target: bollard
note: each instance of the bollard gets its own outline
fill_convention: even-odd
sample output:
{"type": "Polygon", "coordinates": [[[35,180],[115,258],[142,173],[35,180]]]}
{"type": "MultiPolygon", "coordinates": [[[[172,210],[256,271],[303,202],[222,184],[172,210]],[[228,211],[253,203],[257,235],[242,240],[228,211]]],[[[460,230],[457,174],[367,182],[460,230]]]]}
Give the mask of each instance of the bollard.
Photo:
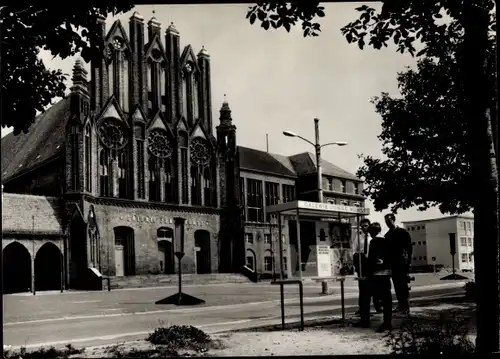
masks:
{"type": "Polygon", "coordinates": [[[329,294],[328,287],[328,283],[327,281],[323,281],[322,284],[322,294],[329,294]]]}

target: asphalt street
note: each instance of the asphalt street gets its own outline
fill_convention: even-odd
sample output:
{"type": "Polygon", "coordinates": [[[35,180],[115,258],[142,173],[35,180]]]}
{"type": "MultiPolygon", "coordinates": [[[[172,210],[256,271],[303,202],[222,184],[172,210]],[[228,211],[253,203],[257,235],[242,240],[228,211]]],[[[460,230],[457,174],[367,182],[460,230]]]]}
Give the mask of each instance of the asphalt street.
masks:
{"type": "MultiPolygon", "coordinates": [[[[77,293],[57,295],[23,296],[5,296],[4,327],[4,344],[16,347],[60,346],[69,343],[79,346],[88,346],[108,344],[143,338],[156,327],[168,324],[193,325],[210,332],[239,329],[252,326],[280,321],[279,288],[269,285],[252,284],[245,285],[195,286],[186,288],[186,292],[193,295],[205,294],[205,298],[214,298],[208,304],[198,307],[155,306],[153,301],[173,292],[159,289],[89,293],[77,293]],[[225,296],[245,296],[245,291],[252,293],[259,291],[260,295],[251,296],[244,302],[235,303],[224,299],[225,296]],[[16,308],[14,316],[8,309],[16,308]],[[77,310],[71,309],[79,304],[81,308],[77,310]],[[113,303],[118,298],[120,303],[113,303]]],[[[332,314],[340,309],[340,295],[318,296],[318,283],[314,286],[306,286],[306,296],[304,310],[306,318],[314,316],[332,314]]],[[[463,282],[446,283],[437,285],[415,287],[412,293],[412,299],[463,292],[463,282]]],[[[287,293],[286,314],[287,318],[296,317],[300,314],[296,290],[289,288],[287,293]]],[[[346,306],[356,307],[357,293],[353,286],[346,294],[346,306]]]]}

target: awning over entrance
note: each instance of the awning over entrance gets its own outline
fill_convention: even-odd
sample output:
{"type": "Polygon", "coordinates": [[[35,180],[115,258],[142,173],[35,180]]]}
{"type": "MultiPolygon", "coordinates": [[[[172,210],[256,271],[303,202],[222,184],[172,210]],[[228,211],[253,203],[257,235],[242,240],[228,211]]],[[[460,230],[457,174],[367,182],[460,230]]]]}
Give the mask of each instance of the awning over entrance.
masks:
{"type": "Polygon", "coordinates": [[[369,209],[355,206],[349,206],[325,203],[302,201],[299,200],[275,205],[267,207],[267,213],[280,213],[283,215],[290,215],[302,217],[331,218],[336,218],[341,217],[341,218],[361,216],[369,215],[370,213],[369,209]]]}
{"type": "MultiPolygon", "coordinates": [[[[273,214],[278,214],[278,224],[279,238],[282,238],[282,227],[281,225],[282,215],[287,215],[294,216],[297,220],[296,224],[297,250],[299,279],[302,280],[302,268],[305,264],[302,260],[301,242],[300,233],[300,220],[310,218],[321,221],[333,219],[351,218],[355,216],[358,227],[361,216],[369,215],[369,209],[355,206],[348,206],[325,203],[302,201],[299,200],[290,202],[269,206],[266,213],[273,214]]],[[[280,239],[279,243],[280,263],[280,277],[284,278],[283,251],[283,243],[280,239]]],[[[318,253],[318,263],[317,268],[321,267],[325,263],[319,263],[324,261],[329,262],[329,250],[328,247],[326,253],[321,253],[321,259],[318,253]]],[[[358,230],[357,236],[358,248],[360,245],[360,235],[358,230]]]]}

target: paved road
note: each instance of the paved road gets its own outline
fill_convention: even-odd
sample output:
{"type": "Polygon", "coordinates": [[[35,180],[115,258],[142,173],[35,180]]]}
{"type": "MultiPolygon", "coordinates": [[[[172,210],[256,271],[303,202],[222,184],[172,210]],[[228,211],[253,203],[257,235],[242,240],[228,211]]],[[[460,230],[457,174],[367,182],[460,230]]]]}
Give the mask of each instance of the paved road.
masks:
{"type": "MultiPolygon", "coordinates": [[[[18,322],[76,316],[93,316],[154,311],[160,309],[172,309],[176,307],[172,305],[160,306],[153,304],[158,300],[176,292],[176,286],[169,287],[130,289],[117,290],[100,292],[39,292],[34,296],[29,293],[4,296],[4,323],[18,322]]],[[[280,300],[279,286],[272,286],[268,283],[250,284],[190,285],[183,286],[183,292],[204,299],[207,306],[240,304],[244,303],[280,300]]],[[[412,287],[417,288],[423,285],[443,284],[441,276],[429,275],[416,275],[412,287]]],[[[316,282],[304,282],[304,297],[321,297],[321,284],[316,282]]],[[[352,278],[348,278],[345,283],[345,293],[357,292],[357,282],[352,278]]],[[[298,290],[295,286],[286,288],[285,297],[298,297],[298,290]]],[[[340,286],[338,282],[330,285],[333,294],[340,294],[340,286]]]]}
{"type": "MultiPolygon", "coordinates": [[[[61,297],[78,299],[83,295],[86,299],[91,294],[85,293],[58,296],[52,295],[39,296],[37,300],[44,301],[44,308],[48,308],[46,302],[52,303],[52,313],[61,309],[61,314],[57,316],[43,314],[34,319],[28,319],[34,315],[26,313],[23,321],[9,319],[8,306],[5,307],[4,341],[5,345],[34,347],[53,345],[58,346],[67,343],[83,346],[109,344],[143,338],[153,329],[163,324],[194,325],[210,332],[243,328],[258,323],[279,322],[280,314],[280,306],[277,300],[257,303],[238,303],[226,305],[221,301],[210,306],[181,308],[152,306],[143,299],[155,291],[146,290],[142,291],[122,291],[123,296],[131,297],[136,303],[125,311],[109,312],[95,315],[92,311],[82,314],[65,316],[69,304],[59,305],[61,297]],[[136,311],[130,310],[136,306],[141,310],[136,311]],[[144,300],[139,303],[138,295],[144,300]],[[148,309],[143,309],[144,303],[148,309]]],[[[339,295],[317,296],[306,297],[304,310],[307,317],[330,313],[341,305],[339,295]]],[[[439,288],[435,286],[416,288],[412,291],[412,298],[425,297],[444,294],[463,292],[462,283],[446,283],[446,288],[439,288]]],[[[298,300],[288,299],[286,309],[287,317],[299,315],[298,300]]],[[[236,292],[241,295],[244,286],[217,286],[215,291],[236,292]]],[[[357,293],[352,290],[347,295],[346,305],[356,306],[357,293]]],[[[267,288],[276,289],[268,284],[266,287],[253,285],[252,290],[260,287],[265,295],[268,295],[267,288]]],[[[208,287],[193,289],[187,291],[192,293],[197,290],[209,292],[208,287]]],[[[96,302],[90,303],[88,298],[86,305],[103,304],[96,302]]],[[[11,298],[23,298],[18,295],[11,298]]],[[[106,293],[99,293],[100,297],[106,293]]],[[[96,297],[97,293],[90,297],[96,297]]]]}

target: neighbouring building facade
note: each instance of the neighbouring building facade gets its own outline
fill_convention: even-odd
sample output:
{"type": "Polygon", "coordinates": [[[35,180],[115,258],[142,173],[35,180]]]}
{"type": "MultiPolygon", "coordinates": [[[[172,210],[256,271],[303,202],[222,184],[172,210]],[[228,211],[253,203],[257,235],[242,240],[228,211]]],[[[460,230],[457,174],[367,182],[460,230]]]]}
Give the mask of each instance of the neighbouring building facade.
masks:
{"type": "MultiPolygon", "coordinates": [[[[183,251],[182,269],[184,273],[235,273],[246,265],[259,272],[270,272],[269,255],[276,247],[275,220],[266,215],[266,206],[298,198],[309,200],[315,188],[315,165],[309,153],[286,157],[237,146],[236,130],[228,103],[223,103],[217,125],[212,123],[210,57],[204,48],[196,56],[190,44],[181,50],[179,33],[172,23],[162,36],[161,26],[154,17],[145,25],[142,17],[135,12],[130,19],[128,36],[119,20],[107,32],[103,18],[98,19],[102,30],[102,53],[92,61],[90,77],[79,59],[74,65],[72,93],[38,117],[28,133],[15,136],[11,133],[2,139],[3,229],[3,249],[6,292],[23,291],[34,286],[37,290],[58,289],[62,282],[66,288],[100,288],[100,274],[112,277],[178,273],[178,261],[174,259],[174,252],[183,251]],[[185,235],[182,241],[173,235],[175,218],[185,218],[185,235]]],[[[325,202],[364,206],[360,179],[324,160],[325,202]]],[[[294,255],[290,250],[289,223],[284,220],[287,258],[294,255]]]]}
{"type": "Polygon", "coordinates": [[[474,237],[474,217],[471,215],[455,215],[440,218],[417,221],[413,221],[403,222],[403,227],[407,229],[412,239],[413,250],[412,263],[412,267],[425,267],[434,265],[446,267],[452,267],[452,258],[450,251],[449,233],[455,234],[455,246],[456,250],[455,259],[455,268],[464,271],[474,271],[474,257],[473,253],[474,237]]]}

